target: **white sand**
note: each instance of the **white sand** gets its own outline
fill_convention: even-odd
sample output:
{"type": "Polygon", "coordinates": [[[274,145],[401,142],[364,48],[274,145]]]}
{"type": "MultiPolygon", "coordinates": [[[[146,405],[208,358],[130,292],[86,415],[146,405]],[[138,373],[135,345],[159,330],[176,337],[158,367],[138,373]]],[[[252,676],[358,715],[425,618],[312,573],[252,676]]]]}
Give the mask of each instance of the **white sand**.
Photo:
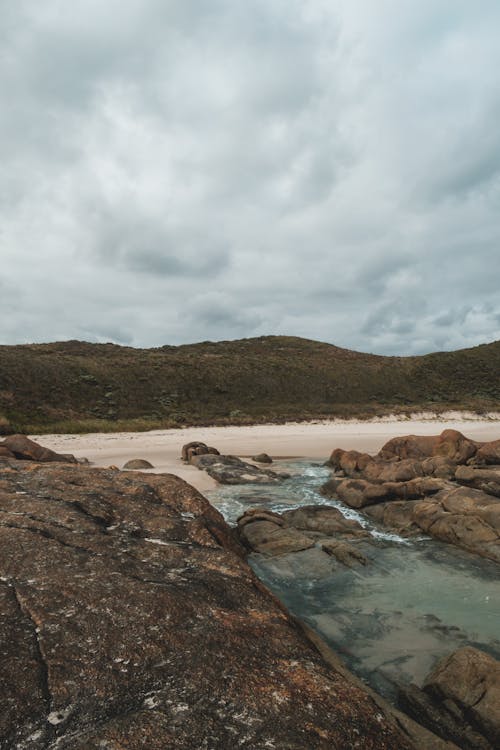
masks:
{"type": "Polygon", "coordinates": [[[221,453],[247,457],[264,451],[274,457],[306,457],[326,460],[334,448],[355,449],[372,453],[377,452],[387,440],[395,436],[408,434],[427,435],[438,434],[446,428],[457,429],[475,440],[486,441],[500,439],[500,414],[492,414],[489,419],[479,419],[473,415],[450,412],[439,419],[418,415],[410,419],[387,418],[371,421],[344,420],[235,427],[193,427],[174,430],[158,430],[149,432],[73,435],[45,435],[32,437],[43,445],[57,451],[87,458],[96,466],[117,465],[120,469],[127,460],[135,458],[148,459],[154,466],[154,472],[166,472],[178,475],[202,491],[214,487],[215,483],[205,472],[183,464],[179,458],[183,444],[196,440],[202,441],[219,449],[221,453]]]}

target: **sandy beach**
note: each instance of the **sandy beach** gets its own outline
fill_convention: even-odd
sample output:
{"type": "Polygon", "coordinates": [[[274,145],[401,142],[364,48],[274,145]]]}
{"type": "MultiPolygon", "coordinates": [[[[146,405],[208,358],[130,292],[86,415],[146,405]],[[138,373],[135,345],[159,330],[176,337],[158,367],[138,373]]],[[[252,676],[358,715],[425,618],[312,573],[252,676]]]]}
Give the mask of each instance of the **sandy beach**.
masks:
{"type": "Polygon", "coordinates": [[[206,473],[182,463],[180,457],[182,445],[193,440],[199,440],[216,447],[222,453],[248,457],[265,451],[275,458],[304,457],[325,461],[333,449],[339,447],[372,453],[377,452],[386,441],[395,436],[408,434],[425,435],[438,434],[446,428],[456,429],[479,442],[500,439],[500,413],[484,419],[469,414],[449,413],[439,419],[420,416],[409,419],[384,418],[374,421],[337,420],[316,422],[224,427],[192,427],[174,430],[163,430],[135,433],[101,433],[78,435],[44,435],[32,437],[43,445],[63,453],[72,453],[78,457],[86,457],[95,466],[115,466],[122,468],[125,462],[134,458],[148,459],[154,466],[153,472],[166,472],[178,475],[202,491],[214,487],[215,483],[206,473]]]}

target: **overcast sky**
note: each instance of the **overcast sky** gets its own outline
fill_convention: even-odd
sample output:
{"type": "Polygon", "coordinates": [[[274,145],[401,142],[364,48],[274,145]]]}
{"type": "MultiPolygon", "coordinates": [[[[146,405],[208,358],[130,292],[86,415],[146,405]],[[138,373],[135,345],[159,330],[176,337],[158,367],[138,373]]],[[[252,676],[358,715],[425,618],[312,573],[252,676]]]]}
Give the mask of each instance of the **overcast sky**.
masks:
{"type": "Polygon", "coordinates": [[[494,0],[186,0],[0,0],[0,343],[78,339],[145,346],[279,334],[304,336],[367,352],[406,354],[465,347],[500,339],[500,2],[494,0]]]}

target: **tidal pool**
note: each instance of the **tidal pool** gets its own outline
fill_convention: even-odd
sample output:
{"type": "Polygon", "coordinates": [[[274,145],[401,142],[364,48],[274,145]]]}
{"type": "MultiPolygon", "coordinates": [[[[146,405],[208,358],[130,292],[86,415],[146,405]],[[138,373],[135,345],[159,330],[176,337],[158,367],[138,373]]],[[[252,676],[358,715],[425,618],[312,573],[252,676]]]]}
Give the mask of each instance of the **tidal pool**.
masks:
{"type": "Polygon", "coordinates": [[[421,682],[438,659],[462,645],[475,645],[500,659],[500,582],[498,565],[449,545],[424,537],[408,540],[388,532],[339,502],[322,497],[317,490],[330,475],[329,470],[306,461],[276,463],[277,470],[289,471],[293,476],[279,485],[222,487],[206,494],[231,524],[249,507],[265,507],[279,512],[302,505],[319,503],[338,507],[346,516],[358,519],[371,534],[374,544],[368,548],[369,564],[352,569],[344,567],[325,555],[323,564],[317,565],[318,553],[309,551],[270,558],[252,554],[248,560],[259,577],[284,603],[290,611],[313,627],[341,656],[351,669],[388,698],[394,698],[398,683],[421,682]]]}

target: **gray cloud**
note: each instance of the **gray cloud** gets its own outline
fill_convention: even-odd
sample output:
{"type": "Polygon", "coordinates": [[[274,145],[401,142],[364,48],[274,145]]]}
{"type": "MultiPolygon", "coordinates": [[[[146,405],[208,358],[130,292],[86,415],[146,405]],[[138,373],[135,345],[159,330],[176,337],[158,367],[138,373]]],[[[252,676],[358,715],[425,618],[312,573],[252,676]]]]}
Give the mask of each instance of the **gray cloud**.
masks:
{"type": "Polygon", "coordinates": [[[2,171],[0,175],[0,307],[3,343],[79,338],[147,346],[274,333],[301,335],[367,351],[403,354],[470,346],[500,337],[500,219],[499,52],[497,38],[500,10],[496,0],[484,0],[479,9],[464,0],[414,3],[398,0],[335,2],[196,0],[75,1],[51,0],[38,4],[0,0],[0,71],[2,171]]]}

